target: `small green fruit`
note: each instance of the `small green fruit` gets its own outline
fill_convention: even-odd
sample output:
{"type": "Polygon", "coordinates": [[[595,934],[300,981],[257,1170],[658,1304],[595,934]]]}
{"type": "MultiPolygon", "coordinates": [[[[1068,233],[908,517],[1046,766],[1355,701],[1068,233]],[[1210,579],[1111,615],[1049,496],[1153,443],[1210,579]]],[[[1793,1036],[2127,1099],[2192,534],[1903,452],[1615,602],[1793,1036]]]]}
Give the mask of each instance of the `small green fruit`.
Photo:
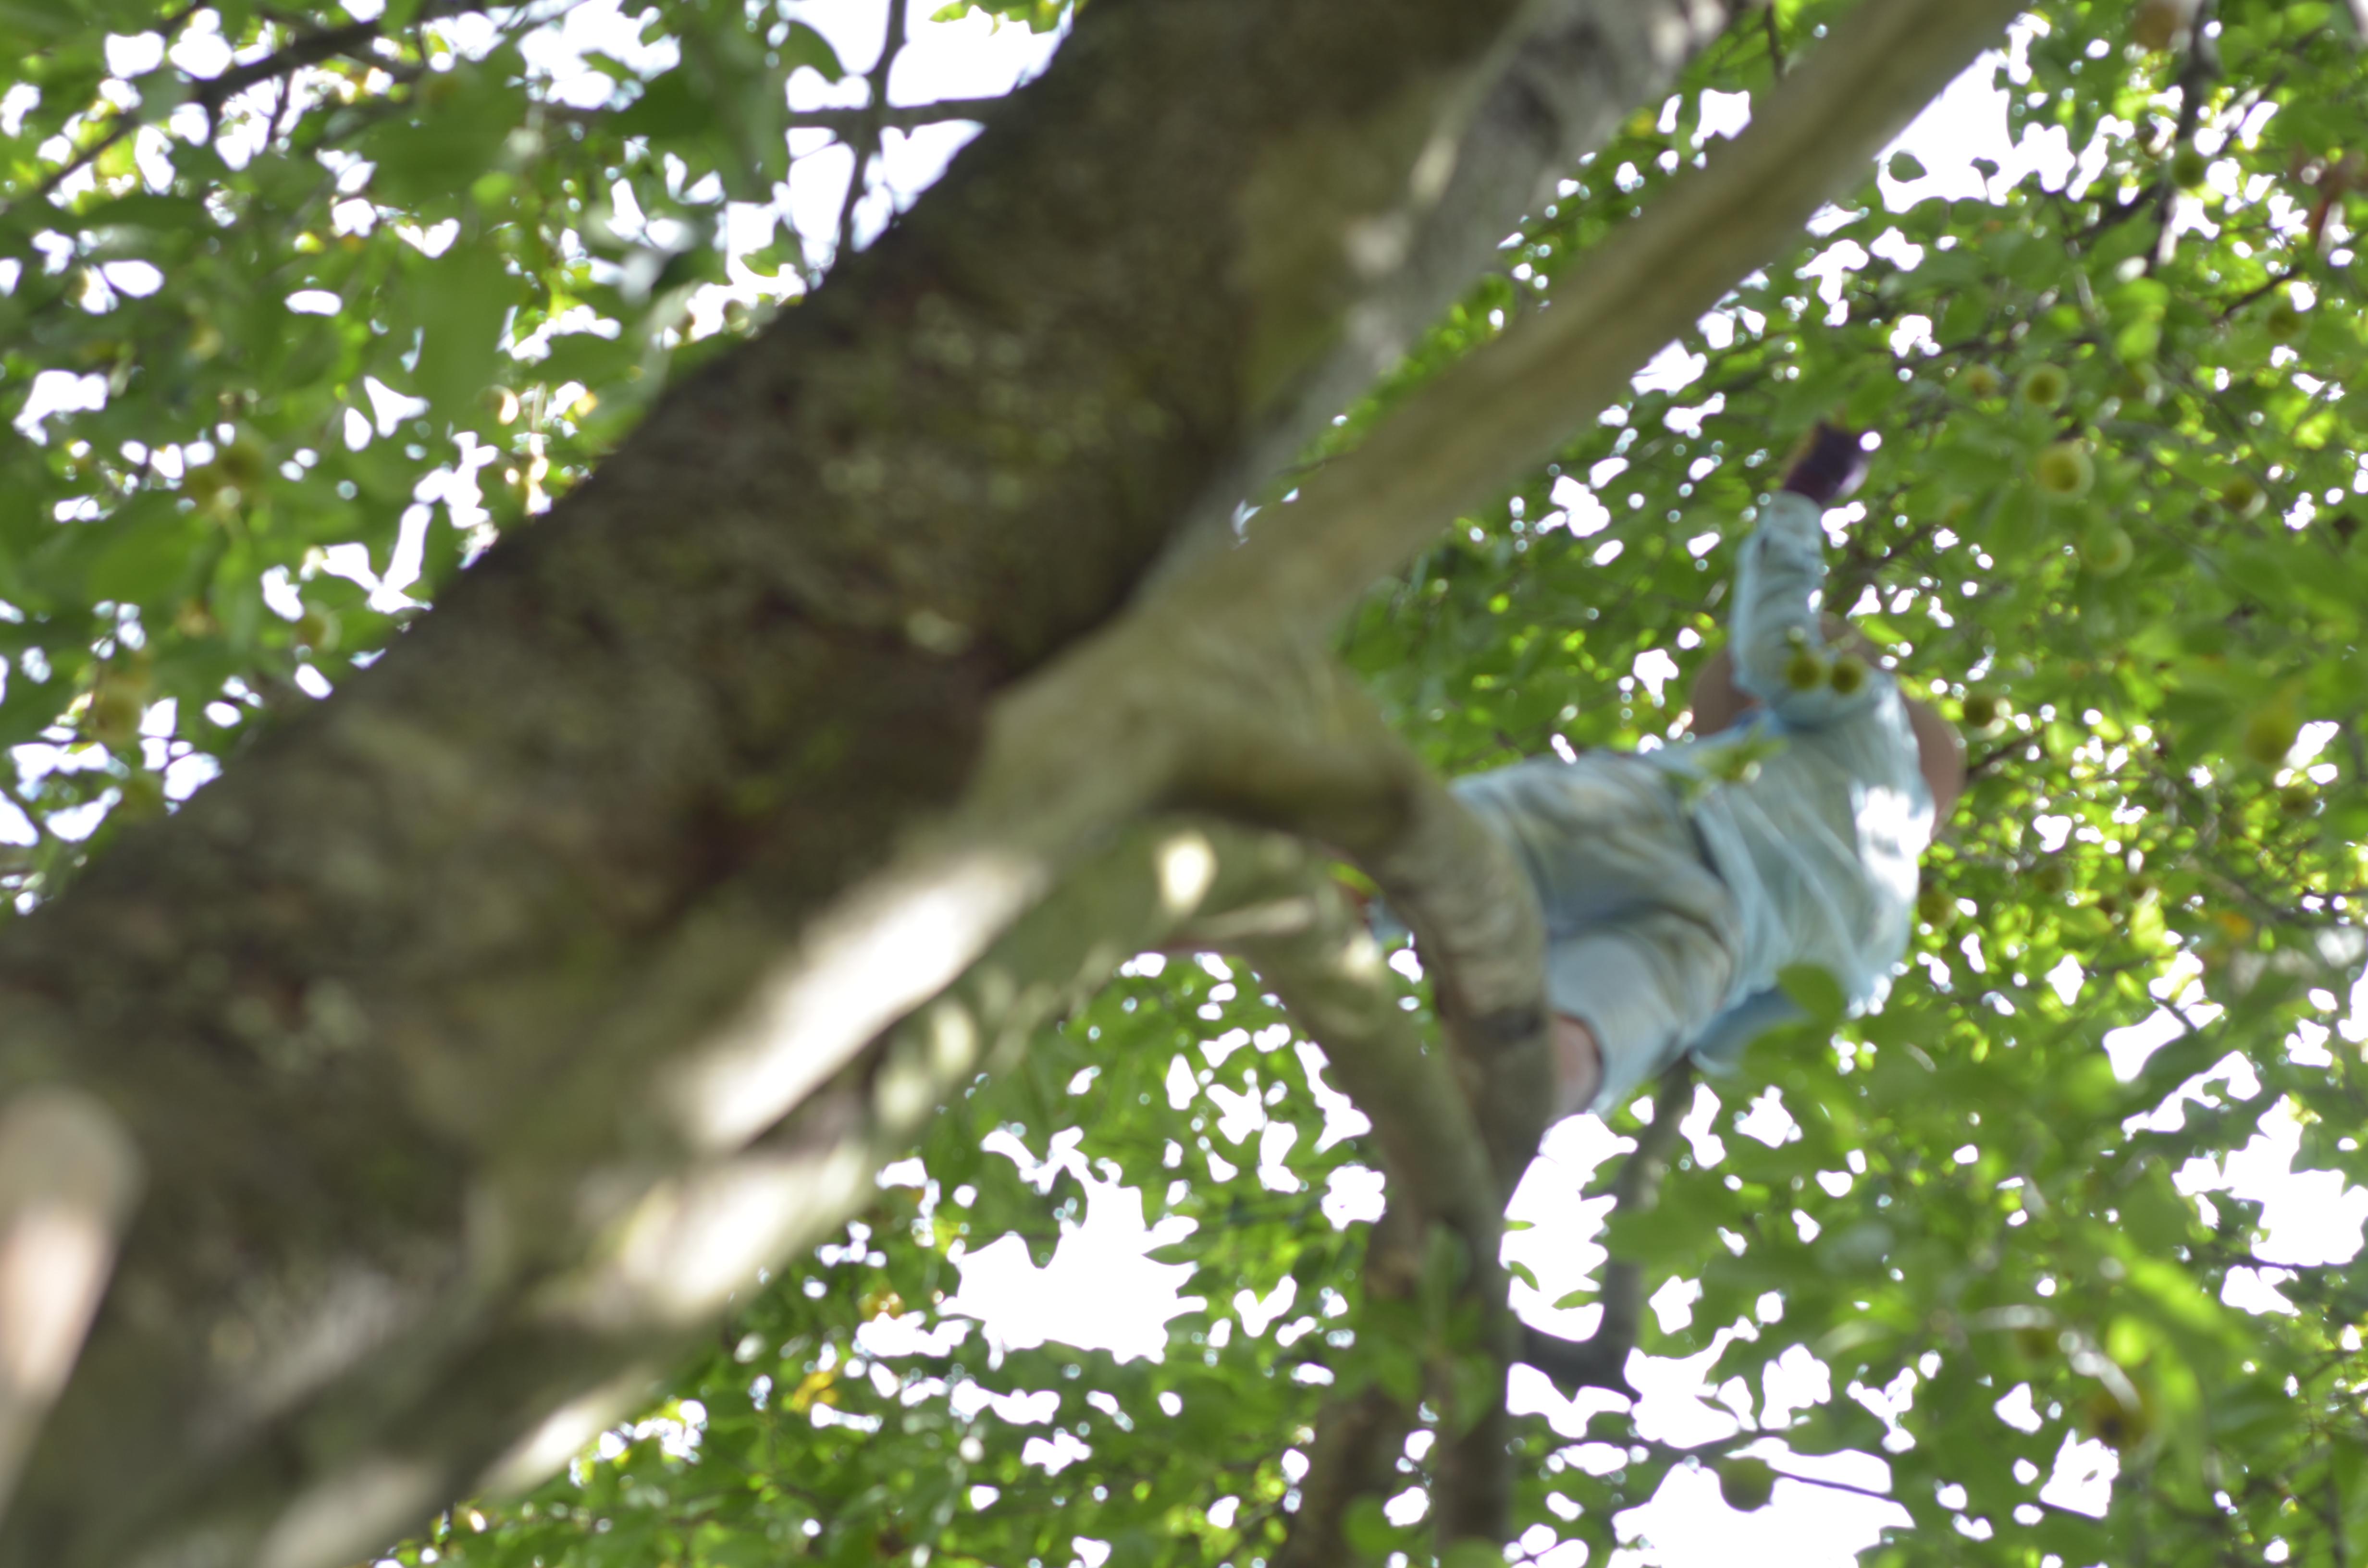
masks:
{"type": "Polygon", "coordinates": [[[2299,734],[2299,722],[2291,709],[2280,705],[2257,710],[2247,722],[2242,743],[2243,753],[2249,759],[2266,768],[2282,766],[2299,734]]]}
{"type": "Polygon", "coordinates": [[[147,709],[150,682],[142,670],[120,666],[104,667],[98,672],[81,718],[81,729],[89,738],[108,747],[119,749],[132,744],[139,737],[139,727],[147,709]]]}
{"type": "Polygon", "coordinates": [[[2298,817],[2311,815],[2317,808],[2317,792],[2307,784],[2297,782],[2286,786],[2279,794],[2279,809],[2287,815],[2298,817]]]}
{"type": "Polygon", "coordinates": [[[2032,886],[2044,896],[2055,897],[2062,895],[2068,886],[2068,874],[2061,862],[2049,860],[2041,863],[2032,873],[2032,886]]]}
{"type": "Polygon", "coordinates": [[[1965,727],[1976,730],[1987,729],[2000,718],[2002,705],[1995,696],[1987,693],[1968,694],[1963,706],[1963,721],[1965,727]]]}
{"type": "Polygon", "coordinates": [[[165,813],[165,801],[162,779],[157,775],[143,770],[132,772],[120,786],[120,799],[110,816],[128,823],[151,820],[165,813]]]}
{"type": "Polygon", "coordinates": [[[2224,509],[2241,518],[2249,518],[2259,514],[2266,506],[2267,496],[2261,485],[2249,475],[2241,472],[2232,476],[2220,491],[2219,501],[2224,509]]]}
{"type": "Polygon", "coordinates": [[[1828,676],[1831,687],[1837,694],[1846,696],[1853,694],[1864,686],[1868,674],[1868,666],[1862,659],[1853,653],[1844,653],[1836,657],[1832,663],[1828,676]]]}
{"type": "Polygon", "coordinates": [[[136,739],[144,707],[136,695],[120,688],[103,687],[95,692],[84,715],[82,728],[91,739],[111,748],[125,746],[136,739]]]}
{"type": "Polygon", "coordinates": [[[2204,187],[2209,175],[2209,158],[2192,144],[2184,144],[2172,156],[2169,171],[2171,179],[2179,188],[2192,193],[2204,187]]]}
{"type": "Polygon", "coordinates": [[[2271,305],[2265,313],[2263,323],[2265,332],[2273,342],[2282,344],[2290,343],[2301,335],[2305,324],[2303,314],[2289,299],[2282,299],[2271,305]]]}
{"type": "Polygon", "coordinates": [[[1977,401],[1987,401],[1999,396],[2004,390],[2004,382],[1997,370],[1987,365],[1976,364],[1967,368],[1959,374],[1957,381],[1968,397],[1977,401]]]}
{"type": "Polygon", "coordinates": [[[1766,1506],[1771,1498],[1776,1473],[1766,1461],[1748,1457],[1736,1457],[1719,1460],[1717,1467],[1720,1494],[1728,1506],[1741,1512],[1754,1512],[1766,1506]]]}
{"type": "Polygon", "coordinates": [[[1824,684],[1827,677],[1827,662],[1813,650],[1806,648],[1795,649],[1786,665],[1784,674],[1787,686],[1797,691],[1812,690],[1824,684]]]}
{"type": "Polygon", "coordinates": [[[258,494],[271,478],[268,452],[251,437],[242,436],[222,449],[216,460],[216,465],[226,483],[249,497],[258,494]]]}
{"type": "Polygon", "coordinates": [[[2040,450],[2033,461],[2033,475],[2042,491],[2057,499],[2073,499],[2087,494],[2094,483],[2095,465],[2085,440],[2068,439],[2053,443],[2040,450]]]}
{"type": "Polygon", "coordinates": [[[2063,403],[2070,392],[2069,376],[2060,368],[2051,364],[2043,364],[2027,370],[2018,383],[2017,395],[2021,401],[2031,406],[2043,409],[2053,408],[2063,403]]]}
{"type": "Polygon", "coordinates": [[[2081,540],[2078,551],[2083,565],[2093,574],[2101,578],[2115,576],[2127,570],[2135,559],[2135,544],[2127,531],[2115,523],[2104,522],[2091,528],[2081,540]]]}
{"type": "Polygon", "coordinates": [[[309,607],[297,622],[294,631],[294,640],[299,646],[316,652],[328,652],[336,646],[340,623],[335,613],[309,607]]]}
{"type": "Polygon", "coordinates": [[[1958,912],[1953,900],[1940,887],[1928,885],[1919,890],[1917,900],[1917,912],[1921,922],[1938,931],[1943,929],[1952,923],[1958,912]]]}
{"type": "Polygon", "coordinates": [[[217,515],[234,509],[238,500],[236,487],[218,464],[209,463],[188,469],[182,478],[181,492],[192,501],[199,511],[217,515]]]}
{"type": "Polygon", "coordinates": [[[2144,50],[2156,52],[2170,48],[2189,23],[2192,9],[2192,0],[2141,0],[2131,17],[2130,33],[2132,40],[2144,50]]]}

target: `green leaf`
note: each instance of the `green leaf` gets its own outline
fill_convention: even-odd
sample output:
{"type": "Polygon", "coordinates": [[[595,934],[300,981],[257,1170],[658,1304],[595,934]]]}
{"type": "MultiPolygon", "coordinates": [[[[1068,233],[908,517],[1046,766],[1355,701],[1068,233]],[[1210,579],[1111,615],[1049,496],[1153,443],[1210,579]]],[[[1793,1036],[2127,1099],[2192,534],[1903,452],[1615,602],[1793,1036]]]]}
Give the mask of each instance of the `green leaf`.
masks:
{"type": "Polygon", "coordinates": [[[1838,1026],[1847,1015],[1847,1000],[1839,982],[1827,970],[1813,964],[1795,964],[1778,971],[1778,986],[1815,1022],[1828,1029],[1838,1026]]]}
{"type": "Polygon", "coordinates": [[[1377,1559],[1390,1551],[1396,1543],[1400,1532],[1386,1520],[1382,1499],[1371,1495],[1359,1498],[1345,1510],[1342,1517],[1342,1536],[1350,1547],[1362,1555],[1377,1559]]]}
{"type": "Polygon", "coordinates": [[[499,250],[488,244],[461,246],[422,269],[425,290],[418,306],[424,337],[416,379],[419,395],[427,400],[438,423],[454,426],[484,423],[485,412],[477,402],[493,379],[503,328],[517,296],[517,286],[499,250]]]}

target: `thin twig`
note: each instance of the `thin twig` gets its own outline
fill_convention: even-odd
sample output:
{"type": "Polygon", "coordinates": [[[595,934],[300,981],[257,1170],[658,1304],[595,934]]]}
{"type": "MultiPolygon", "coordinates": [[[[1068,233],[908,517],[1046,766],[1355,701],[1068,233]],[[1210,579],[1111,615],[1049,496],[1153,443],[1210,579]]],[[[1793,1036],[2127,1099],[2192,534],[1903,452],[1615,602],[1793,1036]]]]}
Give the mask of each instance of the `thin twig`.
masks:
{"type": "MultiPolygon", "coordinates": [[[[881,129],[907,131],[927,126],[955,122],[989,123],[1016,101],[1009,94],[988,97],[944,99],[924,104],[881,106],[876,119],[881,129]]],[[[787,112],[779,122],[787,130],[826,130],[843,138],[859,138],[874,114],[870,108],[825,108],[787,112]]],[[[555,102],[538,106],[545,120],[595,129],[621,111],[611,108],[582,108],[555,102]]]]}
{"type": "MultiPolygon", "coordinates": [[[[333,58],[352,55],[382,35],[377,22],[354,24],[305,34],[269,55],[193,84],[186,102],[197,105],[206,115],[209,140],[217,132],[220,114],[228,102],[245,90],[333,58]]],[[[153,115],[142,112],[120,113],[111,131],[42,178],[30,191],[0,209],[0,216],[27,200],[43,201],[53,196],[63,184],[127,137],[156,121],[153,115]]],[[[486,7],[481,0],[423,0],[418,19],[423,21],[486,7]]],[[[184,18],[194,14],[194,7],[180,13],[184,18]]],[[[149,101],[162,101],[162,95],[151,95],[149,101]]]]}
{"type": "Polygon", "coordinates": [[[1008,94],[988,97],[945,99],[919,105],[881,105],[876,108],[819,108],[789,113],[783,122],[790,129],[825,129],[843,135],[859,131],[874,123],[882,129],[910,130],[920,127],[956,121],[986,122],[1009,107],[1014,100],[1008,94]]]}
{"type": "Polygon", "coordinates": [[[869,76],[869,101],[862,112],[857,141],[853,143],[854,164],[838,219],[837,242],[833,256],[834,267],[852,252],[856,210],[864,193],[867,171],[881,153],[890,72],[905,41],[906,0],[889,0],[885,39],[879,59],[869,76]]]}

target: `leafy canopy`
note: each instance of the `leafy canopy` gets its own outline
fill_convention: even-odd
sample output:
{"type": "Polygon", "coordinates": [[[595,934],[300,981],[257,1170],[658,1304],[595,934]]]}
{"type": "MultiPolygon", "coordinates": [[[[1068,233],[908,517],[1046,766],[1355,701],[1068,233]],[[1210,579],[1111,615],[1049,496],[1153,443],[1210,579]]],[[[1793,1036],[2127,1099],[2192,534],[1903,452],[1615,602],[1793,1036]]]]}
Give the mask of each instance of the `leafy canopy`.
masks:
{"type": "MultiPolygon", "coordinates": [[[[1694,376],[1650,382],[1494,510],[1466,518],[1343,629],[1343,648],[1434,761],[1453,773],[1558,747],[1646,745],[1683,732],[1685,676],[1718,636],[1720,593],[1756,494],[1811,421],[1834,415],[1882,432],[1873,475],[1836,550],[1837,601],[1968,733],[1975,781],[1930,863],[1912,966],[1877,1016],[1769,1040],[1717,1095],[1656,1210],[1614,1221],[1612,1246],[1701,1290],[1686,1324],[1645,1334],[1648,1355],[1714,1353],[1706,1376],[1759,1415],[1771,1364],[1803,1347],[1831,1371],[1831,1396],[1776,1424],[1689,1451],[1641,1438],[1618,1409],[1523,1428],[1521,1549],[1611,1551],[1617,1517],[1683,1466],[1716,1469],[1730,1505],[1755,1507],[1793,1453],[1879,1453],[1915,1526],[1872,1552],[1877,1563],[2334,1562],[2368,1532],[2359,1289],[2340,1266],[2260,1270],[2257,1205],[2204,1188],[2231,1151],[2290,1129],[2302,1167],[2365,1178],[2357,1031],[2339,1028],[2368,888],[2362,706],[2363,328],[2351,239],[2368,207],[2368,121],[2350,13],[2323,0],[2222,0],[2196,47],[2140,48],[2122,5],[2055,2],[2026,25],[2002,82],[2012,136],[2061,148],[2069,172],[1917,199],[1921,167],[1899,156],[1683,342],[1694,376]],[[2067,1442],[2110,1449],[2120,1471],[2102,1520],[2037,1497],[2067,1442]],[[2222,1300],[2248,1279],[2273,1281],[2296,1311],[2255,1312],[2222,1300]]],[[[5,883],[22,907],[54,892],[116,821],[160,812],[258,726],[374,654],[414,610],[354,581],[417,559],[416,599],[575,481],[685,363],[764,313],[715,309],[726,202],[762,199],[787,173],[785,77],[842,70],[822,36],[768,5],[655,4],[606,107],[555,102],[530,47],[541,12],[463,16],[436,0],[268,7],[231,0],[168,18],[129,0],[0,6],[0,402],[28,437],[0,442],[0,744],[15,749],[5,883]]],[[[1367,1381],[1409,1389],[1438,1318],[1360,1300],[1362,1151],[1288,1018],[1224,964],[1144,961],[942,1119],[874,1215],[768,1288],[648,1420],[609,1437],[530,1499],[458,1509],[404,1563],[1261,1562],[1276,1550],[1320,1401],[1367,1381]],[[993,1346],[939,1312],[965,1253],[1016,1234],[1041,1258],[1079,1217],[1088,1171],[1198,1228],[1167,1253],[1196,1269],[1161,1360],[993,1346]]],[[[1523,312],[1700,151],[1699,124],[1840,7],[1791,2],[1757,13],[1566,184],[1465,302],[1332,438],[1348,449],[1376,410],[1523,312]]],[[[1351,1517],[1359,1550],[1423,1561],[1418,1436],[1400,1503],[1351,1517]]],[[[800,292],[807,256],[788,230],[746,261],[800,292]]],[[[996,12],[1049,27],[1059,11],[1030,0],[996,12]]]]}

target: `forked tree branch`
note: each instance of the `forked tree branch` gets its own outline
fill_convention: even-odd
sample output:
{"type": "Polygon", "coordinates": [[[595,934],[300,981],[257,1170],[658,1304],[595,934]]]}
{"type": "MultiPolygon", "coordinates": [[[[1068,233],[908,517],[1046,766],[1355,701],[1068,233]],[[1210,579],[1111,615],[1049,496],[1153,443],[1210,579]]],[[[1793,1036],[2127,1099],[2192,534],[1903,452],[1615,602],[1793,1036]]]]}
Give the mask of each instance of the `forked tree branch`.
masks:
{"type": "MultiPolygon", "coordinates": [[[[581,1446],[584,1415],[704,1331],[734,1288],[861,1200],[880,1155],[1031,1019],[1221,895],[1231,860],[1217,837],[1137,826],[1188,795],[1192,745],[1249,712],[1319,748],[1338,738],[1296,672],[1343,605],[1625,388],[1629,372],[1795,233],[1800,221],[2015,7],[1999,0],[1873,0],[1699,176],[1680,183],[1543,311],[1411,402],[1366,449],[1324,472],[1244,550],[1215,553],[1115,621],[1112,582],[1133,582],[1137,490],[1171,510],[1209,449],[1279,404],[1308,362],[1276,348],[1192,360],[1191,389],[1256,383],[1262,396],[1134,394],[1080,314],[1105,295],[1088,266],[1042,300],[953,217],[872,267],[930,280],[923,240],[971,268],[937,296],[953,326],[866,336],[827,312],[901,298],[860,265],[795,323],[682,388],[580,497],[577,528],[510,540],[384,667],[138,846],[151,878],[97,875],[11,938],[12,977],[126,928],[173,891],[202,886],[233,916],[203,926],[155,916],[182,945],[97,973],[188,974],[220,949],[241,957],[224,974],[344,1004],[364,1032],[347,1075],[289,1083],[287,1107],[333,1106],[439,1185],[383,1231],[431,1243],[438,1267],[378,1342],[266,1409],[260,1379],[125,1322],[93,1337],[88,1392],[28,1470],[9,1559],[92,1564],[206,1542],[292,1566],[347,1561],[475,1483],[529,1409],[548,1417],[502,1473],[529,1475],[581,1446]],[[905,482],[919,441],[865,445],[889,490],[862,508],[837,489],[811,410],[877,370],[952,334],[965,352],[996,343],[1075,358],[1094,408],[1180,436],[1111,440],[1111,457],[1021,470],[1057,560],[981,509],[973,531],[915,529],[900,554],[871,546],[891,501],[947,505],[905,482]],[[922,720],[975,712],[968,683],[1042,669],[1001,704],[971,799],[924,842],[892,838],[949,790],[969,751],[871,751],[930,782],[835,774],[798,727],[872,720],[835,703],[830,671],[886,669],[922,720]],[[470,907],[498,874],[504,967],[266,925],[281,912],[354,912],[353,930],[410,933],[416,911],[470,907]],[[914,675],[898,635],[923,609],[996,653],[914,675]],[[628,767],[583,716],[610,710],[677,723],[662,763],[637,733],[628,767]],[[654,631],[620,649],[581,634],[613,576],[654,631]],[[712,426],[766,435],[762,482],[722,479],[712,426]],[[546,952],[613,952],[630,991],[570,976],[565,1006],[546,952]],[[678,652],[711,634],[748,640],[734,674],[678,652]],[[489,653],[509,675],[498,701],[438,672],[479,669],[489,653]],[[964,311],[1000,290],[1058,326],[964,311]],[[695,514],[646,550],[648,509],[661,497],[695,514]],[[165,1436],[215,1418],[231,1433],[202,1454],[165,1436]],[[1042,562],[1060,589],[996,599],[1042,562]],[[677,851],[693,846],[734,871],[677,872],[677,851]],[[469,809],[430,812],[428,781],[469,809]],[[375,821],[356,801],[411,802],[375,821]],[[828,792],[881,794],[860,813],[828,792]],[[774,422],[731,426],[761,400],[774,422]]],[[[393,1260],[394,1240],[352,1241],[313,1193],[240,1229],[199,1214],[193,1235],[253,1242],[235,1271],[166,1228],[160,1204],[124,1256],[173,1286],[183,1321],[218,1310],[245,1324],[233,1285],[304,1281],[316,1259],[393,1260]]],[[[234,1013],[230,985],[182,994],[159,982],[92,1072],[120,1087],[165,1053],[256,1148],[302,1161],[349,1123],[250,1105],[189,1046],[234,1013]]],[[[1426,903],[1373,828],[1376,869],[1427,941],[1459,1054],[1492,1089],[1510,1073],[1490,1041],[1539,1032],[1475,978],[1495,909],[1426,903]]],[[[1207,199],[1269,201],[1248,229],[1313,244],[1356,213],[1247,142],[1195,137],[1188,169],[1215,168],[1207,199]]],[[[1393,201],[1413,155],[1447,138],[1438,103],[1486,83],[1441,65],[1343,127],[1393,201]]],[[[1030,119],[968,159],[968,191],[1037,199],[1030,119]]],[[[97,1036],[75,1009],[23,983],[11,1027],[65,1061],[97,1036]]],[[[1240,309],[1289,340],[1341,325],[1347,310],[1273,285],[1240,309]]],[[[1175,7],[1115,8],[1101,67],[1156,76],[1120,42],[1192,34],[1175,7]]],[[[155,1138],[156,1188],[270,1167],[155,1138]]],[[[945,361],[921,381],[860,381],[969,411],[976,393],[945,361]]],[[[1055,67],[1044,126],[1109,126],[1055,67]]],[[[1014,256],[1091,260],[1031,209],[1014,256]]],[[[1501,1163],[1520,1119],[1482,1102],[1474,1119],[1501,1163]]],[[[962,449],[947,495],[995,493],[962,449]]],[[[331,1324],[328,1306],[291,1295],[297,1321],[331,1324]]],[[[309,1014],[268,1037],[310,1041],[309,1014]]],[[[1301,125],[1261,99],[1256,124],[1301,125]]],[[[1406,841],[1431,843],[1417,797],[1406,841]]],[[[1129,213],[1125,183],[1090,186],[1129,213]]],[[[1307,852],[1268,834],[1258,855],[1307,852]]],[[[1368,843],[1347,814],[1324,830],[1368,843]]]]}

